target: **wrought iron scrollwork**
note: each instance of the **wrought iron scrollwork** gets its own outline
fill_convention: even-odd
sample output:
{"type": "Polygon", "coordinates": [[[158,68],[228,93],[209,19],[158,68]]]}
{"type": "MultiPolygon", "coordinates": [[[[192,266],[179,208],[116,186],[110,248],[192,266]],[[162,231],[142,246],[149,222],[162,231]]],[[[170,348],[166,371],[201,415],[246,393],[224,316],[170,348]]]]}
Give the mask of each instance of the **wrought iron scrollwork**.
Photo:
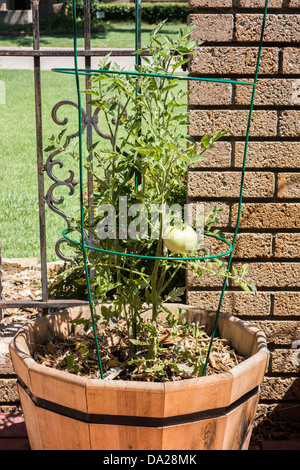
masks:
{"type": "MultiPolygon", "coordinates": [[[[65,142],[60,149],[53,151],[49,156],[45,164],[44,168],[48,176],[54,183],[49,188],[45,196],[45,201],[51,210],[66,220],[67,228],[71,228],[71,223],[69,218],[66,213],[59,208],[57,206],[63,203],[65,199],[64,196],[55,197],[53,193],[56,188],[63,185],[69,189],[69,196],[73,195],[75,191],[75,186],[79,183],[75,178],[75,170],[69,169],[69,178],[61,179],[53,173],[53,167],[58,166],[61,170],[64,166],[63,161],[57,158],[68,146],[71,140],[79,136],[79,129],[77,132],[67,135],[65,142]]],[[[111,140],[111,136],[104,133],[98,128],[98,115],[101,108],[96,108],[92,116],[89,117],[83,108],[81,109],[82,117],[82,123],[81,132],[83,134],[89,122],[90,123],[98,135],[105,139],[111,140]]],[[[76,102],[68,100],[62,100],[55,105],[52,110],[52,118],[55,123],[60,126],[64,126],[68,124],[69,120],[66,116],[63,120],[58,119],[57,112],[62,106],[68,105],[75,107],[78,111],[78,105],[76,102]]],[[[67,243],[64,237],[62,237],[56,242],[55,251],[59,258],[65,261],[70,261],[74,259],[64,255],[61,250],[61,245],[67,243]]]]}

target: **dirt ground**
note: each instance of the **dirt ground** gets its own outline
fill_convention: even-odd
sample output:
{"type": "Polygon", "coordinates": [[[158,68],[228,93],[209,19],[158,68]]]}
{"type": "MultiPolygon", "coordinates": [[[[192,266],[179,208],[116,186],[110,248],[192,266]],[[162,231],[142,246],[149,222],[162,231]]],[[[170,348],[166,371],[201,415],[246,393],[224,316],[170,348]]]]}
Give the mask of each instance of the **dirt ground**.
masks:
{"type": "MultiPolygon", "coordinates": [[[[19,270],[11,268],[7,270],[2,269],[2,291],[1,296],[2,300],[24,300],[28,299],[33,300],[41,299],[41,273],[39,269],[35,267],[32,267],[19,270]]],[[[2,310],[2,318],[0,322],[0,336],[9,336],[30,319],[35,318],[40,312],[36,309],[25,308],[25,309],[14,308],[2,310]]]]}

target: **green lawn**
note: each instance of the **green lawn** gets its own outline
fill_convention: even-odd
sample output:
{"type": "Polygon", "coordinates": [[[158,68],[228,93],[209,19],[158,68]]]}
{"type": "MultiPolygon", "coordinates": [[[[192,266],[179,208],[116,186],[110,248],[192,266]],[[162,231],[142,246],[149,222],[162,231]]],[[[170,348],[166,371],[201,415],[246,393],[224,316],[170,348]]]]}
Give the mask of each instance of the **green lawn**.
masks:
{"type": "MultiPolygon", "coordinates": [[[[0,70],[0,76],[6,87],[6,105],[0,105],[0,237],[2,257],[39,257],[39,237],[36,142],[34,92],[34,77],[32,71],[24,71],[0,70]]],[[[43,70],[42,75],[42,99],[43,133],[44,149],[48,144],[48,139],[52,133],[57,134],[62,127],[58,126],[52,121],[51,110],[56,103],[63,99],[72,99],[76,102],[76,90],[73,76],[64,76],[43,70]]],[[[62,218],[51,211],[47,206],[47,217],[48,255],[49,261],[57,259],[54,249],[56,240],[61,236],[61,232],[66,226],[62,218]]],[[[58,199],[62,194],[66,200],[64,204],[60,206],[69,214],[73,208],[77,208],[78,194],[73,196],[73,200],[69,197],[67,188],[61,186],[54,194],[58,199]]],[[[74,107],[66,106],[59,113],[60,120],[67,116],[70,120],[70,134],[77,131],[77,113],[74,107]]],[[[69,177],[68,168],[76,168],[76,163],[70,161],[65,163],[62,169],[57,166],[54,170],[55,174],[63,179],[69,177]]],[[[53,182],[45,173],[45,192],[53,182]]]]}
{"type": "MultiPolygon", "coordinates": [[[[20,70],[0,70],[0,77],[6,88],[6,105],[0,105],[0,242],[3,258],[18,257],[39,257],[39,223],[36,156],[36,143],[34,89],[34,76],[32,71],[20,70]]],[[[65,128],[54,123],[51,116],[51,110],[56,103],[63,99],[77,100],[75,81],[74,76],[60,74],[49,71],[42,71],[41,75],[42,85],[42,102],[43,136],[44,148],[49,144],[48,139],[53,133],[57,135],[59,131],[65,128]]],[[[47,242],[48,261],[53,261],[57,259],[54,247],[66,225],[65,221],[58,215],[51,211],[46,204],[47,242]]],[[[53,194],[59,199],[62,194],[65,198],[64,204],[57,206],[69,215],[74,215],[79,209],[79,189],[77,185],[74,196],[69,196],[67,187],[61,186],[53,194]]],[[[59,119],[69,118],[68,133],[73,133],[77,131],[77,110],[71,106],[63,106],[58,115],[59,119]]],[[[61,170],[57,165],[53,172],[62,179],[68,178],[70,169],[75,169],[75,177],[78,181],[78,164],[72,160],[67,161],[64,157],[64,165],[61,170]]],[[[45,194],[53,182],[45,172],[45,194]]],[[[186,86],[186,82],[180,82],[179,86],[186,86]]],[[[48,158],[45,152],[44,161],[48,158]]],[[[84,83],[80,86],[84,89],[84,83]]]]}
{"type": "MultiPolygon", "coordinates": [[[[34,92],[34,78],[33,71],[21,70],[0,70],[0,79],[5,85],[6,103],[0,105],[0,242],[2,257],[39,257],[39,218],[38,205],[36,141],[34,92]]],[[[42,70],[42,101],[43,141],[44,149],[48,144],[48,139],[53,133],[57,135],[62,128],[54,123],[51,116],[51,110],[57,102],[64,99],[77,100],[75,81],[73,75],[64,75],[42,70]]],[[[105,33],[93,32],[92,37],[92,48],[134,48],[134,25],[130,23],[114,23],[109,25],[109,31],[105,33]]],[[[49,209],[46,204],[47,242],[48,261],[57,259],[54,246],[66,225],[64,220],[49,209]]],[[[57,208],[64,210],[67,215],[74,215],[79,208],[79,189],[77,185],[74,196],[69,196],[67,187],[61,186],[53,193],[58,199],[63,195],[66,201],[57,208]]],[[[73,34],[41,35],[40,47],[73,47],[73,34]]],[[[0,35],[0,48],[9,46],[32,47],[32,37],[24,35],[15,36],[5,35],[4,29],[0,35]]],[[[77,132],[77,113],[74,107],[65,106],[60,109],[59,119],[69,118],[68,133],[77,132]]],[[[76,169],[75,179],[78,175],[78,164],[73,161],[68,161],[64,158],[63,169],[56,165],[53,172],[62,179],[68,178],[70,169],[76,169]]],[[[142,40],[144,44],[155,25],[142,24],[142,40]]],[[[167,24],[163,31],[169,35],[176,34],[181,24],[167,24]]],[[[53,182],[45,172],[45,194],[53,182]]],[[[79,35],[78,46],[83,48],[83,37],[79,35]]],[[[45,153],[44,161],[48,158],[45,153]]]]}
{"type": "MultiPolygon", "coordinates": [[[[92,48],[134,48],[135,40],[135,34],[134,23],[111,23],[107,32],[92,32],[91,39],[91,44],[92,48]]],[[[40,45],[42,47],[73,47],[73,35],[70,33],[60,33],[58,34],[41,34],[40,45]]],[[[0,36],[0,47],[6,47],[10,46],[19,47],[32,47],[32,36],[28,35],[20,35],[16,36],[6,35],[4,31],[0,36]]],[[[171,36],[177,33],[180,27],[185,26],[185,25],[179,23],[169,24],[167,23],[162,31],[166,34],[171,36]]],[[[146,45],[150,33],[156,25],[142,24],[142,46],[146,45]]],[[[78,47],[83,47],[84,43],[83,34],[79,34],[78,39],[78,47]]]]}

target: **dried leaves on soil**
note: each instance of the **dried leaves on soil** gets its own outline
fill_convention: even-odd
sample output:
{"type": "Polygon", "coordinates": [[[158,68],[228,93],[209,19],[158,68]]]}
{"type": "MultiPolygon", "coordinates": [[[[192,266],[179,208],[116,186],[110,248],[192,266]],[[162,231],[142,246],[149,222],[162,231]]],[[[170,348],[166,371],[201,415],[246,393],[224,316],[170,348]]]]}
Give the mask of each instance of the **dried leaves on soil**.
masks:
{"type": "MultiPolygon", "coordinates": [[[[37,300],[41,298],[42,291],[41,288],[41,272],[36,269],[25,269],[18,272],[9,272],[2,269],[1,276],[1,283],[2,287],[1,298],[6,301],[15,300],[37,300]]],[[[2,312],[2,318],[0,326],[0,336],[13,336],[17,331],[21,327],[28,321],[39,315],[39,311],[36,309],[22,307],[24,308],[14,308],[4,309],[2,312]]]]}
{"type": "MultiPolygon", "coordinates": [[[[159,325],[159,335],[161,347],[159,363],[164,365],[164,374],[156,374],[143,364],[138,366],[130,364],[132,357],[130,346],[125,329],[125,323],[119,322],[118,327],[111,330],[103,325],[99,328],[98,341],[104,379],[140,380],[145,381],[158,380],[162,381],[179,380],[192,376],[184,370],[191,369],[189,361],[180,361],[180,371],[175,371],[168,366],[174,359],[174,339],[170,330],[164,326],[159,325]]],[[[100,378],[100,373],[93,330],[86,333],[81,330],[80,334],[73,335],[63,340],[50,341],[45,345],[36,345],[34,356],[36,361],[46,366],[61,370],[67,370],[72,373],[90,378],[100,378]]],[[[225,339],[215,337],[212,350],[209,357],[209,362],[206,373],[208,375],[227,371],[244,360],[245,358],[236,354],[225,339]]],[[[206,352],[211,338],[203,331],[197,342],[198,353],[202,354],[203,362],[205,362],[206,352]]],[[[191,350],[195,347],[195,340],[191,335],[184,338],[185,347],[191,350]]],[[[198,376],[194,374],[192,378],[198,376]]]]}
{"type": "MultiPolygon", "coordinates": [[[[73,373],[91,378],[98,378],[100,374],[93,331],[85,333],[81,330],[81,334],[72,336],[62,341],[55,341],[36,347],[35,358],[38,362],[47,366],[62,370],[68,370],[73,373]]],[[[105,379],[142,380],[153,380],[153,374],[145,371],[143,366],[138,367],[128,364],[132,356],[129,344],[121,322],[118,329],[111,330],[108,328],[99,330],[99,341],[101,361],[105,379]]],[[[41,295],[40,271],[35,269],[26,269],[19,272],[8,272],[2,271],[2,299],[39,299],[41,295]]],[[[238,355],[230,347],[224,339],[215,338],[207,369],[207,375],[227,371],[245,359],[238,355]]],[[[38,316],[40,312],[36,309],[20,308],[3,310],[3,318],[1,322],[0,335],[14,335],[19,328],[28,321],[38,316]]],[[[160,341],[163,351],[160,360],[167,362],[172,360],[174,339],[169,329],[162,326],[159,332],[160,341]]],[[[184,373],[176,374],[169,370],[167,375],[161,377],[160,380],[179,380],[186,377],[184,373]]],[[[203,332],[201,338],[203,360],[205,360],[206,350],[211,338],[203,332]]],[[[185,341],[185,347],[193,348],[194,340],[192,336],[186,336],[185,341]]]]}

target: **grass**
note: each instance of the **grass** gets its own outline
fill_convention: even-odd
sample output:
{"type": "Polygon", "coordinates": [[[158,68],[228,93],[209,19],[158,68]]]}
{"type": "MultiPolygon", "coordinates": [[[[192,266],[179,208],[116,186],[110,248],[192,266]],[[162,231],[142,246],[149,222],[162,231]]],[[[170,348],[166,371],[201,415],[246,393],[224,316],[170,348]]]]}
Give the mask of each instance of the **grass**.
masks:
{"type": "MultiPolygon", "coordinates": [[[[107,24],[107,31],[96,30],[100,28],[92,29],[91,40],[91,48],[134,48],[134,44],[135,32],[133,23],[111,23],[107,24]]],[[[72,32],[63,33],[59,32],[51,34],[41,33],[40,42],[40,47],[73,47],[73,37],[72,32]]],[[[16,35],[7,34],[10,30],[2,28],[0,32],[0,47],[32,47],[32,36],[28,33],[16,35]]],[[[180,27],[185,25],[173,23],[166,24],[162,31],[169,36],[176,35],[180,27]]],[[[145,41],[149,37],[149,33],[154,29],[154,25],[142,24],[142,46],[145,45],[145,41]]],[[[78,47],[84,47],[83,33],[78,35],[78,47]]]]}
{"type": "MultiPolygon", "coordinates": [[[[2,258],[23,257],[40,257],[39,248],[39,225],[36,142],[34,87],[34,78],[33,71],[27,70],[0,70],[0,80],[5,83],[6,93],[6,104],[0,106],[0,237],[2,258]]],[[[77,101],[75,81],[73,76],[54,73],[50,71],[41,71],[42,91],[43,148],[47,147],[49,137],[53,134],[57,135],[64,127],[56,125],[53,121],[51,115],[52,108],[59,101],[65,99],[77,101]]],[[[46,204],[47,253],[48,261],[54,261],[58,258],[55,252],[56,241],[61,237],[63,229],[67,227],[66,223],[63,218],[52,212],[46,204]]],[[[56,206],[69,215],[75,215],[79,208],[79,184],[73,196],[69,196],[68,188],[61,186],[54,191],[54,197],[64,196],[65,200],[63,204],[56,206]]],[[[71,106],[64,106],[59,110],[58,117],[62,120],[68,116],[68,133],[73,133],[77,131],[77,110],[71,106]]],[[[54,166],[53,173],[63,180],[69,177],[69,169],[75,169],[75,178],[79,180],[77,163],[72,160],[66,161],[64,156],[64,166],[60,169],[58,165],[54,166]]],[[[54,182],[45,174],[45,193],[54,182]]],[[[181,82],[179,86],[186,86],[186,82],[181,82]]],[[[48,156],[45,152],[44,157],[44,163],[48,156]]],[[[69,250],[62,250],[67,254],[69,250]]],[[[80,87],[84,89],[83,82],[80,87]]],[[[84,97],[81,104],[84,105],[84,97]]]]}
{"type": "MultiPolygon", "coordinates": [[[[40,257],[39,248],[39,221],[35,114],[34,75],[32,70],[0,70],[0,79],[5,87],[6,104],[0,104],[0,237],[1,254],[3,258],[20,257],[40,257]]],[[[53,133],[57,135],[63,128],[54,123],[51,116],[52,107],[61,100],[66,99],[77,101],[75,81],[74,76],[58,74],[48,71],[41,71],[42,91],[43,149],[48,145],[48,139],[53,133]]],[[[97,28],[92,32],[92,48],[134,48],[134,25],[130,23],[112,23],[106,26],[107,31],[101,31],[102,27],[97,28]]],[[[48,261],[56,261],[55,245],[66,225],[64,219],[50,210],[46,204],[47,253],[48,261]]],[[[54,191],[55,198],[65,197],[65,202],[57,207],[69,215],[74,215],[79,208],[79,186],[75,187],[75,194],[70,197],[68,187],[61,186],[54,191]]],[[[24,34],[20,35],[5,34],[11,29],[7,26],[1,25],[0,38],[0,48],[9,46],[22,47],[32,47],[32,36],[24,34]]],[[[59,32],[55,34],[41,34],[40,47],[73,47],[73,34],[59,32]]],[[[71,106],[64,106],[59,111],[58,116],[61,120],[68,116],[68,133],[77,132],[77,110],[71,106]]],[[[74,177],[79,179],[77,164],[64,158],[63,169],[56,165],[52,172],[63,180],[69,177],[69,169],[77,170],[74,177]]],[[[167,24],[164,28],[164,32],[169,35],[176,35],[181,24],[167,24]]],[[[142,24],[142,45],[153,29],[153,25],[142,24]]],[[[53,182],[45,172],[45,194],[53,182]]],[[[83,48],[83,36],[79,35],[78,46],[83,48]]],[[[44,154],[44,163],[48,155],[44,154]]]]}
{"type": "MultiPolygon", "coordinates": [[[[0,163],[1,167],[0,178],[0,234],[2,257],[39,257],[39,226],[36,141],[34,91],[34,79],[33,72],[28,70],[2,70],[0,74],[6,88],[6,104],[0,106],[0,163]]],[[[52,133],[57,134],[62,127],[56,125],[52,120],[51,111],[54,105],[62,99],[72,99],[76,101],[76,89],[73,77],[42,71],[41,77],[42,87],[43,144],[45,148],[52,133]]],[[[48,258],[49,262],[57,259],[54,249],[55,244],[66,224],[62,218],[54,213],[46,205],[48,258]]],[[[58,207],[64,209],[68,215],[73,210],[75,199],[79,196],[68,197],[68,190],[63,185],[54,192],[55,197],[65,196],[65,203],[58,207]]],[[[60,119],[69,116],[70,132],[77,132],[77,113],[74,107],[64,106],[59,115],[60,119]]],[[[76,162],[65,162],[63,169],[54,168],[53,172],[62,179],[69,178],[68,168],[76,168],[76,162]]],[[[45,173],[45,193],[53,182],[45,173]]]]}

